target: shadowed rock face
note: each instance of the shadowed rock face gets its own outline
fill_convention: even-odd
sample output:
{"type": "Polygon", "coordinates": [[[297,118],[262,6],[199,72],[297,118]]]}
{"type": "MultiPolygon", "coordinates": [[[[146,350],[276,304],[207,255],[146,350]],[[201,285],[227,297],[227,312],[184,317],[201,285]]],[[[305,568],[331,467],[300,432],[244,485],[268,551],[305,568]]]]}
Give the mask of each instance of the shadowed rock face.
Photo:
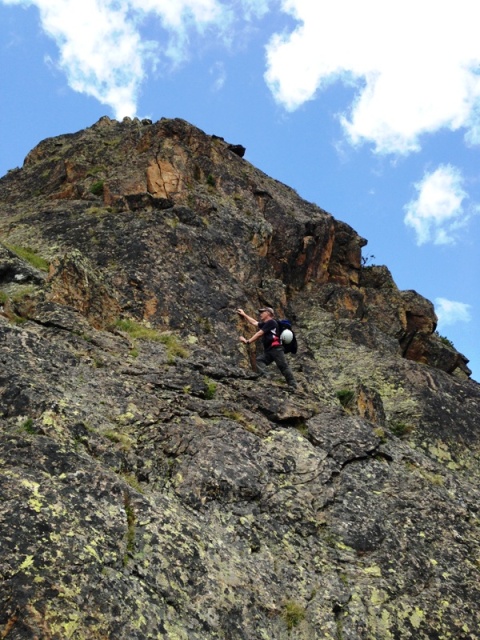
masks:
{"type": "Polygon", "coordinates": [[[479,384],[469,379],[468,360],[435,334],[436,320],[432,304],[414,291],[399,291],[386,266],[362,267],[361,249],[366,243],[354,230],[244,161],[244,147],[204,133],[182,120],[116,122],[104,117],[90,129],[41,142],[28,156],[23,167],[0,179],[0,638],[15,639],[113,638],[236,639],[479,638],[479,384]],[[239,335],[252,333],[234,311],[241,306],[251,315],[267,304],[294,321],[300,351],[290,362],[302,390],[290,396],[275,368],[268,379],[257,379],[239,335]]]}

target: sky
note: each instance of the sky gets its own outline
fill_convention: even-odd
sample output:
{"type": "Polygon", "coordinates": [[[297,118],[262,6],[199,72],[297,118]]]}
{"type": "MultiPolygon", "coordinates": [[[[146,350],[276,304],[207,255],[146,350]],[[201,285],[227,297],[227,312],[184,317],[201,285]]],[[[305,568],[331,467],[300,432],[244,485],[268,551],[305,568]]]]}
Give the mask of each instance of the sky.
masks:
{"type": "Polygon", "coordinates": [[[182,118],[205,131],[246,147],[246,160],[351,226],[369,242],[362,252],[365,264],[387,264],[399,289],[416,291],[433,302],[439,321],[437,330],[468,358],[473,378],[480,381],[480,348],[477,331],[480,318],[480,42],[480,3],[476,0],[311,0],[0,0],[0,176],[21,165],[26,155],[42,139],[87,128],[101,117],[182,118]]]}

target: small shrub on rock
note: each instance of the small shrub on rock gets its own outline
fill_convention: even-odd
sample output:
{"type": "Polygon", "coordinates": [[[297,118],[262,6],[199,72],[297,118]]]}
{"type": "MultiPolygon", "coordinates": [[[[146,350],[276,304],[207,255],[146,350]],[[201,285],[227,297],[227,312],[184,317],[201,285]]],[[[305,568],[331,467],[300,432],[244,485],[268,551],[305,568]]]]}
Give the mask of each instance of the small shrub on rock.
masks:
{"type": "Polygon", "coordinates": [[[354,396],[354,392],[352,390],[342,389],[344,390],[339,390],[336,395],[340,402],[343,407],[345,407],[349,405],[349,404],[352,400],[354,396]]]}
{"type": "Polygon", "coordinates": [[[90,192],[95,195],[99,196],[103,194],[104,188],[104,182],[105,181],[101,180],[93,183],[90,189],[90,192]]]}

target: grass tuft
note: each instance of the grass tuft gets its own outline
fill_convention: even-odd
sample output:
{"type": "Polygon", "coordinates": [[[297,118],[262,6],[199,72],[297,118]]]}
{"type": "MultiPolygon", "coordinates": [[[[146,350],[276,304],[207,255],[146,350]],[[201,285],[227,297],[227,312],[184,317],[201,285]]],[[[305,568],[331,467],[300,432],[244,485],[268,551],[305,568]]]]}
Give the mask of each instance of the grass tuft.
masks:
{"type": "Polygon", "coordinates": [[[445,345],[451,348],[452,349],[456,350],[454,345],[452,341],[445,336],[441,335],[437,332],[435,332],[435,336],[445,345]]]}
{"type": "Polygon", "coordinates": [[[11,245],[5,243],[4,246],[15,254],[29,263],[36,268],[40,270],[48,272],[49,268],[49,262],[37,254],[37,252],[33,249],[28,247],[24,247],[17,245],[11,245]]]}
{"type": "Polygon", "coordinates": [[[288,630],[290,631],[299,625],[305,617],[306,613],[305,608],[293,600],[289,600],[284,603],[282,610],[282,617],[286,624],[288,630]]]}
{"type": "Polygon", "coordinates": [[[133,338],[154,341],[161,341],[159,332],[156,330],[145,326],[139,323],[129,319],[119,319],[115,323],[116,328],[129,334],[133,338]]]}
{"type": "Polygon", "coordinates": [[[22,427],[23,430],[30,434],[34,434],[37,432],[36,431],[34,427],[34,423],[32,418],[28,418],[23,422],[22,427]]]}
{"type": "Polygon", "coordinates": [[[400,438],[412,432],[413,426],[400,421],[395,421],[390,424],[390,429],[394,435],[400,438]]]}
{"type": "Polygon", "coordinates": [[[204,395],[205,399],[212,399],[215,395],[217,388],[217,384],[206,376],[204,379],[205,388],[204,395]]]}
{"type": "MultiPolygon", "coordinates": [[[[136,339],[159,342],[166,345],[169,361],[177,356],[183,358],[188,356],[188,351],[181,343],[178,337],[170,333],[161,333],[155,329],[148,327],[130,319],[120,319],[115,322],[116,328],[126,333],[133,338],[136,339]]],[[[136,355],[139,355],[137,350],[136,355]]]]}

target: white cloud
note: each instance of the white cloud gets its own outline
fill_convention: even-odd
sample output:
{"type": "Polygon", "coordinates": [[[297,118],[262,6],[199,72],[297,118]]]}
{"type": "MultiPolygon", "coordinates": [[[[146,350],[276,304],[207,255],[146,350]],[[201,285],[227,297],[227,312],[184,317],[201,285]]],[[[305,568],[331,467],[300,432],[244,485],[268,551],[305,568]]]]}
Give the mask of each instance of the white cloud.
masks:
{"type": "Polygon", "coordinates": [[[458,322],[468,322],[472,319],[470,310],[471,306],[465,303],[453,301],[441,297],[435,298],[435,309],[439,322],[442,326],[455,324],[458,322]]]}
{"type": "Polygon", "coordinates": [[[464,210],[463,203],[468,196],[463,187],[463,178],[461,172],[456,168],[450,165],[440,165],[435,171],[426,174],[420,182],[414,185],[418,193],[416,198],[408,203],[405,207],[406,214],[404,220],[405,224],[413,228],[417,238],[417,244],[421,245],[430,241],[436,244],[452,244],[455,240],[455,232],[461,227],[465,225],[469,218],[469,214],[464,210]]]}
{"type": "MultiPolygon", "coordinates": [[[[208,29],[215,28],[215,38],[228,42],[232,39],[231,29],[235,19],[239,18],[246,22],[263,17],[275,0],[0,0],[5,4],[19,4],[38,8],[43,29],[58,45],[60,52],[58,65],[66,74],[70,88],[91,96],[113,109],[116,118],[135,115],[140,87],[146,78],[149,65],[155,68],[161,62],[167,62],[173,68],[188,59],[192,46],[192,34],[197,33],[205,37],[208,29]],[[148,22],[150,41],[143,36],[142,30],[148,22]]],[[[216,87],[221,88],[223,80],[219,75],[216,87]]]]}
{"type": "Polygon", "coordinates": [[[292,110],[316,96],[328,85],[335,82],[347,83],[356,89],[356,97],[348,112],[339,115],[348,141],[353,145],[371,140],[379,152],[407,153],[419,148],[420,135],[445,127],[452,129],[464,128],[469,144],[480,144],[480,40],[477,35],[480,12],[479,0],[396,0],[335,0],[152,0],[0,0],[6,4],[18,4],[38,7],[43,29],[57,43],[60,53],[58,65],[66,74],[71,88],[94,97],[112,108],[117,118],[135,114],[139,92],[150,70],[163,64],[172,67],[184,62],[197,50],[199,35],[207,43],[222,40],[226,43],[238,42],[240,28],[248,33],[254,20],[259,20],[274,9],[292,16],[299,24],[293,31],[273,35],[267,47],[267,67],[265,78],[275,97],[285,108],[292,110]]]}
{"type": "Polygon", "coordinates": [[[216,62],[209,70],[210,75],[214,78],[213,89],[215,91],[220,91],[223,87],[226,81],[227,77],[225,66],[222,62],[216,62]]]}
{"type": "Polygon", "coordinates": [[[276,2],[276,0],[241,0],[242,10],[245,19],[250,20],[257,18],[261,18],[267,13],[268,13],[273,2],[276,2]]]}
{"type": "Polygon", "coordinates": [[[187,19],[200,25],[214,21],[219,17],[220,7],[216,0],[175,0],[173,3],[172,0],[129,0],[128,3],[132,9],[147,13],[151,12],[160,17],[163,24],[167,27],[180,30],[184,28],[184,23],[187,19]]]}
{"type": "Polygon", "coordinates": [[[215,26],[220,32],[231,20],[230,12],[222,5],[220,0],[123,0],[128,3],[138,22],[140,18],[146,19],[150,13],[158,18],[162,26],[167,31],[163,35],[163,42],[150,43],[154,46],[163,48],[163,52],[173,63],[178,65],[186,60],[189,56],[190,38],[192,32],[196,31],[203,35],[208,26],[215,26]]]}
{"type": "Polygon", "coordinates": [[[138,34],[127,19],[125,5],[117,4],[116,9],[111,12],[108,3],[98,0],[38,0],[34,1],[7,0],[7,2],[26,5],[33,4],[39,8],[43,30],[58,43],[60,51],[59,66],[66,72],[70,86],[75,90],[93,96],[101,102],[112,107],[118,117],[134,114],[135,109],[135,96],[144,75],[142,56],[145,50],[138,34]]]}
{"type": "Polygon", "coordinates": [[[34,5],[39,9],[42,26],[46,33],[56,41],[60,51],[59,67],[66,73],[70,87],[76,91],[89,95],[112,108],[117,118],[136,115],[138,91],[145,78],[147,62],[156,63],[162,54],[177,64],[187,56],[188,36],[192,29],[200,31],[212,24],[220,28],[229,20],[228,13],[224,11],[219,0],[116,0],[2,0],[6,4],[34,5]],[[141,24],[153,14],[163,28],[161,42],[143,41],[140,30],[141,24]]]}
{"type": "Polygon", "coordinates": [[[405,0],[395,2],[382,0],[337,0],[331,3],[324,0],[283,0],[282,9],[300,22],[294,32],[274,35],[267,47],[267,69],[265,78],[277,101],[290,111],[314,98],[329,84],[340,81],[357,87],[357,96],[349,114],[340,118],[351,144],[373,141],[378,152],[393,152],[403,154],[419,149],[419,136],[445,127],[454,130],[464,126],[468,142],[480,144],[480,43],[477,26],[480,20],[480,3],[476,0],[405,0]]]}

